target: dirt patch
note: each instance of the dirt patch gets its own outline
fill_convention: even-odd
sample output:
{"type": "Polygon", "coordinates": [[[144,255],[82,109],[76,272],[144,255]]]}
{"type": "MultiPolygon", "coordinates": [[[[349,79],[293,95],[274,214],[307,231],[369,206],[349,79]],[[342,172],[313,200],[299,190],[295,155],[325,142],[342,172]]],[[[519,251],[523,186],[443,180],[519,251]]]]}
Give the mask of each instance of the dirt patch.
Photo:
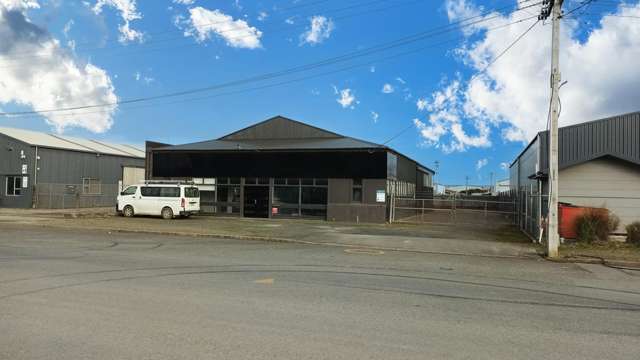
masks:
{"type": "Polygon", "coordinates": [[[581,243],[564,244],[560,248],[560,256],[567,258],[577,258],[582,257],[603,258],[609,260],[616,260],[637,262],[640,263],[640,246],[627,243],[615,242],[596,242],[591,244],[581,243]]]}

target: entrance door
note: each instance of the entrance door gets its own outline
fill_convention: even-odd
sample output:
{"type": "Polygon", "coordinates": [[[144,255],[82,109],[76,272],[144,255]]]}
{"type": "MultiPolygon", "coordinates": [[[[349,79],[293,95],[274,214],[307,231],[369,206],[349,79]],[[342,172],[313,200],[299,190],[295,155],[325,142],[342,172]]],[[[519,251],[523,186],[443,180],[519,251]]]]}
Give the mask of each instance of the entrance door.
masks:
{"type": "Polygon", "coordinates": [[[269,186],[244,186],[244,217],[251,217],[268,218],[269,204],[269,186]]]}

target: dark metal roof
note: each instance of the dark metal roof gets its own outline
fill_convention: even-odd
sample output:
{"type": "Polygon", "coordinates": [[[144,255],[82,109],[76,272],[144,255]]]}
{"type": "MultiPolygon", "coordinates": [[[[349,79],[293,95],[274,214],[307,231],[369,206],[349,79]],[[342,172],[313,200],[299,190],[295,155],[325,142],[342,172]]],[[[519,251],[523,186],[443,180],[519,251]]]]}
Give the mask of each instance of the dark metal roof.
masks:
{"type": "MultiPolygon", "coordinates": [[[[375,151],[390,151],[400,154],[384,145],[345,136],[322,129],[294,120],[279,116],[277,116],[216,139],[205,141],[178,145],[159,147],[152,149],[160,151],[269,151],[290,150],[294,151],[301,150],[352,150],[375,151]]],[[[420,166],[433,173],[431,169],[415,162],[420,166]]]]}
{"type": "MultiPolygon", "coordinates": [[[[635,112],[559,128],[559,167],[564,168],[607,156],[613,157],[640,165],[640,112],[635,112]]],[[[548,131],[543,131],[538,134],[518,156],[512,164],[512,167],[537,138],[540,142],[540,170],[545,173],[548,169],[548,131]]]]}

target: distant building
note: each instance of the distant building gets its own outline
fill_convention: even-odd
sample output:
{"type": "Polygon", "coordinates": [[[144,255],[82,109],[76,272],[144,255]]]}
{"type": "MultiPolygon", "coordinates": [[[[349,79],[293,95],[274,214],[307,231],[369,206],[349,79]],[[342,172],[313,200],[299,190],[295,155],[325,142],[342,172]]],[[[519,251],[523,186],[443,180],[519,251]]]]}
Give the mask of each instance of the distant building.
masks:
{"type": "MultiPolygon", "coordinates": [[[[622,226],[631,222],[640,220],[640,112],[636,112],[560,128],[559,133],[559,201],[582,206],[605,207],[620,217],[622,226]]],[[[522,192],[548,194],[548,131],[538,133],[535,137],[510,166],[510,180],[512,188],[517,189],[522,192]]],[[[546,217],[547,210],[546,200],[543,196],[539,204],[541,216],[546,217]]]]}
{"type": "Polygon", "coordinates": [[[493,191],[494,194],[498,194],[507,192],[511,190],[510,180],[508,177],[507,179],[499,180],[495,183],[493,191]]]}
{"type": "Polygon", "coordinates": [[[147,142],[147,179],[182,179],[193,180],[201,190],[201,211],[205,213],[253,217],[317,218],[340,221],[385,222],[389,213],[388,195],[392,193],[405,197],[432,196],[432,170],[386,146],[341,135],[283,117],[278,116],[213,140],[181,145],[171,145],[147,142]]]}
{"type": "Polygon", "coordinates": [[[2,183],[2,190],[0,194],[0,207],[21,208],[39,207],[50,208],[100,206],[110,206],[115,204],[119,181],[132,182],[144,179],[144,151],[130,146],[11,128],[0,128],[0,179],[2,183]]]}

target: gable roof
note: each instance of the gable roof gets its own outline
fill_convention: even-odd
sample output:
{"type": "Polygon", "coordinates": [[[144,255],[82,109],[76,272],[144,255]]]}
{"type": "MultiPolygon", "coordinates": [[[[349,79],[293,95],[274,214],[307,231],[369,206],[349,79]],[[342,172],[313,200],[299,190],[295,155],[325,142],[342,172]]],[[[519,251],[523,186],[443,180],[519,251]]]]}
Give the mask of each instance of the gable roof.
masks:
{"type": "MultiPolygon", "coordinates": [[[[616,158],[640,165],[640,111],[610,117],[559,128],[558,136],[559,154],[559,167],[564,168],[607,156],[616,158]]],[[[536,140],[539,141],[540,163],[540,170],[545,173],[548,169],[548,131],[538,132],[538,134],[518,156],[511,165],[512,167],[516,162],[536,140]]]]}
{"type": "Polygon", "coordinates": [[[294,120],[281,116],[276,116],[221,137],[217,140],[249,140],[270,139],[313,139],[320,138],[324,139],[331,138],[344,138],[344,136],[316,127],[294,120]]]}
{"type": "Polygon", "coordinates": [[[33,146],[48,148],[86,152],[111,155],[140,158],[145,158],[145,152],[130,145],[117,144],[100,141],[46,133],[22,129],[0,127],[0,133],[6,136],[33,146]]]}
{"type": "MultiPolygon", "coordinates": [[[[369,150],[390,151],[402,155],[396,151],[384,145],[358,139],[342,135],[281,116],[276,116],[216,139],[192,143],[154,148],[154,150],[167,151],[259,151],[296,150],[369,150]]],[[[433,174],[434,171],[416,162],[415,163],[433,174]]]]}

